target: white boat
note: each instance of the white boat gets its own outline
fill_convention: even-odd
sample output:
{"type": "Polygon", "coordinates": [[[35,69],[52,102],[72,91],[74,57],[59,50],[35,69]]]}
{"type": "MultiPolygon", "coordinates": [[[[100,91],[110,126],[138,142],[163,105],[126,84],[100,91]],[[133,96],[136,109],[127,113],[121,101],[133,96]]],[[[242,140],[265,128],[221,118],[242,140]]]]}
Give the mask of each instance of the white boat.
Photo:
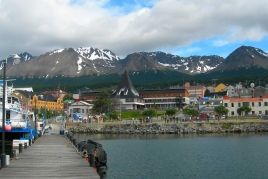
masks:
{"type": "MultiPolygon", "coordinates": [[[[5,103],[6,119],[6,123],[5,132],[10,135],[8,136],[11,138],[18,138],[33,139],[34,135],[35,135],[34,122],[34,113],[26,109],[23,109],[21,103],[20,99],[14,95],[14,92],[13,85],[8,86],[7,83],[11,81],[7,79],[6,86],[6,98],[5,103]]],[[[2,105],[3,100],[2,95],[3,97],[3,81],[0,81],[0,128],[1,128],[0,132],[2,132],[2,119],[3,103],[2,105]]]]}

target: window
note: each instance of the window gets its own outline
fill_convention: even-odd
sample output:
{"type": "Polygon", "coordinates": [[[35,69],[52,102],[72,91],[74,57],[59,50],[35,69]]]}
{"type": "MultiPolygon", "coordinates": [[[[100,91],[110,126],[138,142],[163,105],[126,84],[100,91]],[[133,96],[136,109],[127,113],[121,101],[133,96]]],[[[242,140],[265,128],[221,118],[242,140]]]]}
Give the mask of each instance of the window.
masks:
{"type": "Polygon", "coordinates": [[[84,113],[84,109],[82,109],[82,113],[84,113]]]}
{"type": "Polygon", "coordinates": [[[261,105],[261,102],[258,103],[260,108],[261,105]]]}
{"type": "Polygon", "coordinates": [[[249,102],[243,102],[243,107],[249,107],[249,102]]]}
{"type": "Polygon", "coordinates": [[[252,102],[252,107],[254,107],[254,102],[252,102]]]}
{"type": "Polygon", "coordinates": [[[228,107],[228,103],[224,103],[224,106],[227,107],[228,107]]]}
{"type": "Polygon", "coordinates": [[[234,111],[233,112],[232,110],[231,115],[234,116],[234,111]]]}
{"type": "Polygon", "coordinates": [[[9,120],[10,120],[10,110],[6,110],[6,119],[9,120]]]}
{"type": "Polygon", "coordinates": [[[241,103],[238,103],[238,107],[241,107],[241,103]]]}
{"type": "Polygon", "coordinates": [[[268,115],[268,110],[265,110],[265,115],[268,115]]]}
{"type": "Polygon", "coordinates": [[[259,114],[262,114],[262,111],[259,111],[259,114]]]}
{"type": "Polygon", "coordinates": [[[268,106],[268,102],[264,102],[264,105],[267,106],[268,106]]]}

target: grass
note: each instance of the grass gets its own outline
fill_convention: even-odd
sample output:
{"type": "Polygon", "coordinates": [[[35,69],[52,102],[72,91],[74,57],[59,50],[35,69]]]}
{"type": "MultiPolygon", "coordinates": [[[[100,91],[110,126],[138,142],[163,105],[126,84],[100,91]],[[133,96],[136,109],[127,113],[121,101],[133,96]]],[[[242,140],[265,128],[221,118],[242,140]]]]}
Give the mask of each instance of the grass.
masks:
{"type": "Polygon", "coordinates": [[[122,111],[121,114],[121,119],[138,119],[143,117],[142,114],[142,112],[137,110],[133,111],[122,111]]]}

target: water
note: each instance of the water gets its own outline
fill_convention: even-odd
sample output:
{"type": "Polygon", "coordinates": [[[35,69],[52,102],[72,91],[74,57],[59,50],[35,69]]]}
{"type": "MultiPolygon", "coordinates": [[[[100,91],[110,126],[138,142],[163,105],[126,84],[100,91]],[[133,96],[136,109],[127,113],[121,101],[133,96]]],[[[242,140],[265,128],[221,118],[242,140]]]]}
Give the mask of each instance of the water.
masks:
{"type": "Polygon", "coordinates": [[[108,179],[196,179],[194,178],[203,179],[254,179],[263,179],[268,178],[268,135],[250,135],[216,136],[189,136],[185,137],[171,136],[110,136],[98,135],[92,136],[78,135],[79,141],[90,138],[97,141],[103,145],[108,154],[108,179]]]}

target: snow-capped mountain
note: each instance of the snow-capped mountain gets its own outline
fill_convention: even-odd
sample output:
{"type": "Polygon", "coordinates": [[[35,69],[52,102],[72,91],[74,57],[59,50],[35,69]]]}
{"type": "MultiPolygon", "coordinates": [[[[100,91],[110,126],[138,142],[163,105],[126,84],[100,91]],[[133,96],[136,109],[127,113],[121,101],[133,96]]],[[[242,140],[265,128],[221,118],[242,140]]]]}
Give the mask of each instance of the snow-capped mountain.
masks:
{"type": "Polygon", "coordinates": [[[26,52],[22,52],[24,53],[17,54],[13,54],[8,57],[7,60],[8,65],[15,65],[26,62],[29,60],[33,59],[33,57],[30,53],[26,52]]]}
{"type": "Polygon", "coordinates": [[[131,70],[136,70],[141,69],[145,70],[152,69],[169,69],[176,70],[180,72],[192,74],[200,73],[204,73],[216,68],[218,66],[223,62],[224,58],[223,58],[219,56],[211,55],[213,56],[198,56],[182,57],[162,52],[140,52],[138,53],[134,53],[127,56],[125,60],[125,65],[126,69],[131,70]]]}
{"type": "Polygon", "coordinates": [[[71,48],[59,49],[48,52],[39,56],[33,57],[28,53],[14,54],[8,58],[7,75],[11,77],[35,77],[46,78],[60,76],[68,76],[73,77],[98,74],[96,75],[106,74],[121,73],[125,70],[136,72],[139,71],[162,70],[171,70],[194,75],[195,74],[205,73],[219,71],[217,70],[226,71],[241,68],[247,68],[256,67],[266,69],[268,69],[268,54],[260,49],[243,46],[237,49],[233,52],[225,59],[219,56],[214,55],[208,56],[198,56],[182,57],[162,52],[140,52],[129,54],[126,58],[122,59],[115,55],[112,51],[104,49],[105,50],[89,47],[71,48]]]}
{"type": "Polygon", "coordinates": [[[114,53],[109,50],[101,50],[96,48],[88,47],[82,47],[80,48],[71,48],[59,49],[51,51],[37,57],[33,60],[27,61],[27,63],[22,64],[14,66],[9,67],[7,72],[13,76],[47,77],[62,76],[81,76],[85,75],[96,74],[115,73],[118,69],[116,69],[119,58],[114,53]]]}
{"type": "Polygon", "coordinates": [[[268,69],[268,54],[262,50],[260,49],[248,46],[241,46],[231,53],[226,59],[216,70],[224,71],[227,70],[231,70],[247,68],[246,69],[253,67],[258,68],[268,69]]]}

